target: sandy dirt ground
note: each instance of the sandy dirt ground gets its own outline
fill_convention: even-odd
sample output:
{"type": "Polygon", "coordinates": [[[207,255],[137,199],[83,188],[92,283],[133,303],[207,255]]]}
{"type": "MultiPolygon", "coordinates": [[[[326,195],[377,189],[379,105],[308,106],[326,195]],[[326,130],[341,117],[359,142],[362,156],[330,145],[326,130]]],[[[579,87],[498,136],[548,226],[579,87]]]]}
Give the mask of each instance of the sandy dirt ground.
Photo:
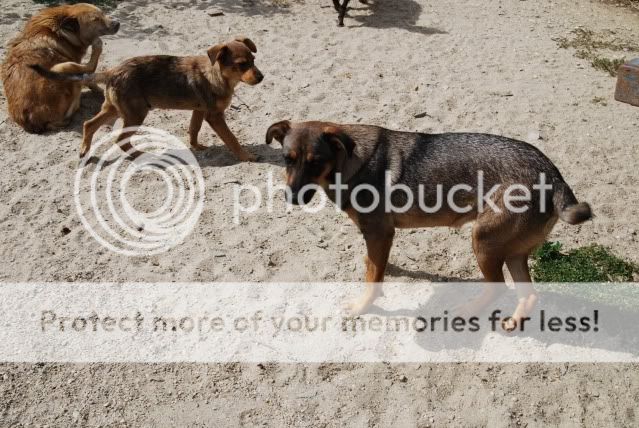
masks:
{"type": "MultiPolygon", "coordinates": [[[[591,202],[597,218],[577,228],[559,224],[550,236],[568,248],[597,242],[638,263],[639,159],[636,134],[639,109],[613,101],[614,79],[574,56],[574,49],[560,49],[556,41],[579,26],[632,41],[639,35],[639,14],[601,2],[557,0],[434,1],[424,0],[379,0],[370,7],[354,2],[345,28],[339,28],[329,1],[276,2],[221,0],[216,2],[194,1],[124,1],[108,12],[123,23],[119,34],[106,38],[101,67],[111,66],[130,56],[155,53],[200,54],[213,44],[244,33],[258,44],[257,64],[267,77],[258,87],[240,87],[227,120],[247,149],[261,157],[259,163],[237,163],[210,129],[203,128],[200,141],[212,148],[196,154],[206,182],[206,204],[198,225],[182,245],[160,255],[132,258],[106,251],[85,231],[76,214],[72,194],[82,122],[99,110],[100,98],[87,92],[81,110],[68,130],[41,136],[27,134],[7,119],[5,95],[0,94],[0,281],[355,281],[363,276],[364,241],[345,215],[330,209],[310,216],[297,210],[255,213],[232,223],[233,186],[238,182],[262,186],[270,171],[279,179],[283,163],[278,148],[263,145],[265,129],[274,121],[315,119],[376,124],[397,129],[429,132],[470,131],[497,133],[529,141],[545,152],[557,165],[580,199],[591,202]],[[223,10],[224,16],[208,15],[223,10]]],[[[394,365],[379,364],[281,365],[5,364],[0,366],[0,419],[3,426],[299,425],[306,426],[414,426],[551,425],[635,426],[639,387],[638,367],[626,365],[490,365],[486,364],[394,365]]],[[[439,229],[401,231],[397,233],[387,276],[388,281],[455,281],[481,278],[470,247],[470,227],[459,230],[439,229]]],[[[40,6],[28,1],[4,0],[0,12],[0,42],[4,45],[40,6]]],[[[154,111],[145,122],[187,140],[189,113],[174,111],[154,111]]]]}

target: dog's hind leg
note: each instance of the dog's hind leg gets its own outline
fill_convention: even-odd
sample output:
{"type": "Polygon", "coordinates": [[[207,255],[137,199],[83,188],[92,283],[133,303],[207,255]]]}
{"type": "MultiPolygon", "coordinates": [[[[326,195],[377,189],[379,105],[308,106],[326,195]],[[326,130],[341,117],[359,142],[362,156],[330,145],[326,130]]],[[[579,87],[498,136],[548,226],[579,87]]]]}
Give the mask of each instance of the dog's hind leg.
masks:
{"type": "Polygon", "coordinates": [[[497,299],[507,288],[504,281],[503,269],[504,259],[500,257],[496,257],[482,252],[476,252],[477,261],[485,280],[488,284],[485,285],[481,294],[466,305],[469,313],[477,314],[497,299]]]}
{"type": "Polygon", "coordinates": [[[333,4],[336,11],[339,12],[340,10],[340,5],[339,0],[333,0],[333,4]]]}
{"type": "Polygon", "coordinates": [[[74,62],[66,62],[57,64],[51,67],[50,71],[58,73],[94,73],[97,67],[99,58],[102,52],[102,40],[97,39],[92,45],[91,55],[87,64],[83,64],[74,62]]]}
{"type": "Polygon", "coordinates": [[[189,140],[190,144],[194,149],[199,150],[203,150],[208,147],[202,145],[198,143],[198,135],[200,130],[206,113],[202,111],[193,110],[189,128],[189,140]]]}
{"type": "Polygon", "coordinates": [[[515,284],[518,301],[517,306],[510,320],[506,321],[503,325],[504,329],[508,331],[514,330],[517,326],[521,324],[521,320],[529,315],[532,311],[537,303],[538,297],[537,293],[533,286],[529,271],[528,262],[528,254],[513,257],[506,260],[506,264],[515,284]]]}
{"type": "Polygon", "coordinates": [[[84,157],[90,149],[93,137],[95,133],[101,126],[117,118],[118,114],[116,109],[109,101],[105,101],[102,106],[101,111],[91,119],[85,122],[83,126],[83,139],[80,148],[80,158],[84,157]]]}
{"type": "Polygon", "coordinates": [[[503,267],[506,259],[495,250],[500,248],[500,243],[492,240],[494,232],[487,227],[483,226],[480,219],[474,226],[472,234],[473,240],[473,249],[480,269],[487,284],[484,286],[481,294],[469,302],[456,309],[461,316],[468,317],[477,315],[500,296],[503,292],[507,290],[503,273],[503,267]]]}
{"type": "Polygon", "coordinates": [[[123,118],[123,130],[117,138],[116,143],[123,151],[133,158],[140,156],[143,153],[134,149],[129,139],[137,132],[137,128],[142,125],[145,118],[148,113],[148,110],[140,110],[134,115],[128,115],[123,118]],[[128,128],[130,128],[126,131],[123,131],[128,128]]]}

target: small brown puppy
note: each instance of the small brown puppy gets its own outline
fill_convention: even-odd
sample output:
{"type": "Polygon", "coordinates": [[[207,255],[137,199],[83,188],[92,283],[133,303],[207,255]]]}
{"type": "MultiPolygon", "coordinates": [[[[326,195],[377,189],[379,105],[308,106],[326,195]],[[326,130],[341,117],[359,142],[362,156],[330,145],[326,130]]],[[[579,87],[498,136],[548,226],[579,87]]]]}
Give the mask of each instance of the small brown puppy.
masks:
{"type": "MultiPolygon", "coordinates": [[[[64,74],[48,71],[37,65],[32,67],[39,73],[51,79],[74,80],[85,84],[106,83],[105,101],[100,112],[84,124],[83,140],[80,149],[80,158],[90,150],[93,134],[103,125],[121,116],[124,128],[141,126],[151,108],[193,110],[189,131],[191,146],[196,149],[206,149],[196,140],[202,124],[205,119],[237,158],[243,161],[255,161],[255,156],[244,150],[225,122],[224,112],[231,102],[235,88],[241,81],[254,86],[263,80],[263,75],[255,65],[253,53],[257,52],[255,44],[248,38],[240,37],[230,42],[213,46],[207,52],[208,56],[192,56],[182,57],[161,55],[134,57],[103,73],[87,74],[64,74]]],[[[135,132],[122,132],[115,143],[130,137],[135,132]]],[[[128,153],[132,147],[127,143],[120,146],[128,153]]],[[[140,152],[132,152],[133,157],[140,152]]]]}
{"type": "Polygon", "coordinates": [[[505,288],[503,266],[507,266],[516,284],[519,302],[511,321],[516,322],[530,313],[538,299],[529,274],[528,257],[532,250],[542,243],[558,219],[575,225],[592,217],[588,203],[579,203],[553,163],[532,145],[500,136],[468,133],[428,134],[393,131],[369,125],[341,125],[323,122],[294,123],[283,121],[271,125],[266,134],[267,144],[274,139],[282,144],[285,159],[289,196],[294,204],[306,204],[310,202],[317,187],[321,187],[335,204],[349,215],[363,234],[367,248],[366,271],[367,291],[361,300],[350,307],[352,314],[362,314],[381,293],[381,287],[396,228],[436,227],[440,226],[459,227],[473,220],[472,245],[479,266],[487,282],[484,293],[465,307],[463,313],[476,313],[490,303],[505,288]]]}
{"type": "MultiPolygon", "coordinates": [[[[32,17],[27,23],[22,33],[10,41],[7,54],[2,65],[1,75],[8,104],[9,116],[28,132],[39,133],[63,127],[67,125],[79,107],[82,83],[73,81],[53,81],[43,78],[27,66],[36,63],[54,72],[67,73],[89,73],[95,71],[102,48],[101,36],[115,34],[119,28],[119,23],[110,19],[98,8],[89,4],[74,4],[44,9],[32,17]],[[80,63],[89,46],[92,46],[91,57],[86,66],[80,63]]],[[[92,87],[95,91],[100,88],[92,87]]]]}

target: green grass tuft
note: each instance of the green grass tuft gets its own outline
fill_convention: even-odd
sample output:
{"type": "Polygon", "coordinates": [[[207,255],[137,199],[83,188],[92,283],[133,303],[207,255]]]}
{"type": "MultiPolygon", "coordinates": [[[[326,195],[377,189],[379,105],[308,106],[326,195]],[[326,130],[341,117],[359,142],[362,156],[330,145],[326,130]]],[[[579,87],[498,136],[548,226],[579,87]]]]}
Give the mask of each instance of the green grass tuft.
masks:
{"type": "Polygon", "coordinates": [[[554,39],[562,49],[575,48],[575,57],[589,61],[593,68],[606,72],[613,77],[617,75],[617,70],[625,61],[625,57],[609,58],[600,54],[599,51],[603,50],[615,52],[639,52],[639,45],[631,41],[618,37],[615,32],[609,31],[600,33],[596,33],[588,29],[578,28],[571,32],[572,38],[562,37],[554,39]]]}
{"type": "Polygon", "coordinates": [[[612,59],[601,57],[593,57],[591,61],[591,65],[595,68],[609,73],[614,78],[617,74],[618,68],[626,62],[626,58],[618,58],[612,59]]]}
{"type": "Polygon", "coordinates": [[[545,242],[532,256],[533,263],[531,269],[533,280],[537,282],[632,282],[635,273],[639,273],[639,267],[616,256],[605,247],[595,244],[570,251],[566,253],[561,252],[562,243],[554,242],[545,242]]]}

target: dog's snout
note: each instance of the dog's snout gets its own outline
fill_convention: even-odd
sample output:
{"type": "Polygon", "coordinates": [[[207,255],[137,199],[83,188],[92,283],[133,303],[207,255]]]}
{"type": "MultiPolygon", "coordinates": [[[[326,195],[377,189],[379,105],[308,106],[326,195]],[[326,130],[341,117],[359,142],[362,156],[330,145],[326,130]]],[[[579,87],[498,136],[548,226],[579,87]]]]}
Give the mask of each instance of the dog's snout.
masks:
{"type": "Polygon", "coordinates": [[[259,84],[264,79],[264,75],[258,70],[256,73],[256,79],[259,84]]]}
{"type": "Polygon", "coordinates": [[[118,32],[120,28],[120,23],[117,21],[112,21],[111,24],[111,29],[114,34],[118,32]]]}
{"type": "Polygon", "coordinates": [[[297,192],[290,192],[289,194],[290,196],[290,200],[287,202],[294,205],[301,205],[301,201],[299,199],[299,193],[297,192]]]}
{"type": "Polygon", "coordinates": [[[291,187],[287,192],[287,197],[289,198],[288,203],[295,205],[305,205],[310,203],[313,198],[316,189],[313,187],[307,188],[307,186],[303,186],[297,190],[293,190],[291,187]]]}

